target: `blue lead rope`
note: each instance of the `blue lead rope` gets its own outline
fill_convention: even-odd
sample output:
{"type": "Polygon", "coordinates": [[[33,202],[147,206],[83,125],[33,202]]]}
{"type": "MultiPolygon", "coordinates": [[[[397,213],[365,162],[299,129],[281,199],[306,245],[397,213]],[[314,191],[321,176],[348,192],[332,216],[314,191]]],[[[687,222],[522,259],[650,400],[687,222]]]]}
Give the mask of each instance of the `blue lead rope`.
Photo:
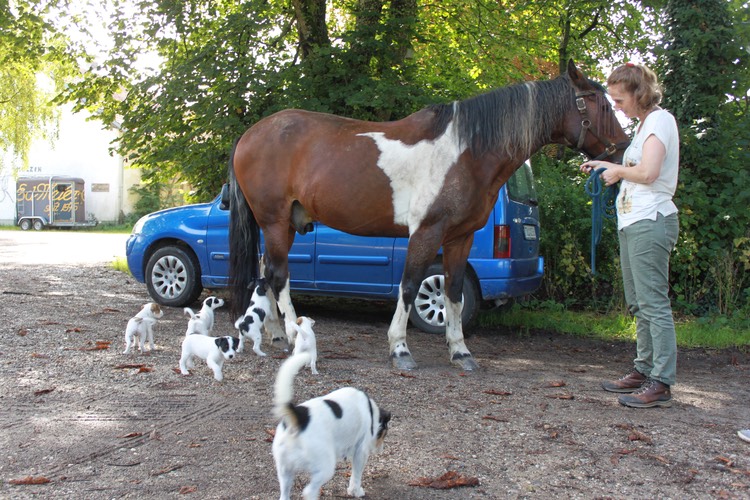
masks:
{"type": "Polygon", "coordinates": [[[607,169],[603,167],[592,171],[589,178],[585,184],[585,192],[592,198],[591,213],[592,220],[591,243],[591,271],[592,275],[596,276],[596,248],[600,242],[603,228],[603,219],[614,219],[616,216],[616,208],[615,203],[618,192],[617,184],[605,188],[601,182],[600,173],[607,169]]]}

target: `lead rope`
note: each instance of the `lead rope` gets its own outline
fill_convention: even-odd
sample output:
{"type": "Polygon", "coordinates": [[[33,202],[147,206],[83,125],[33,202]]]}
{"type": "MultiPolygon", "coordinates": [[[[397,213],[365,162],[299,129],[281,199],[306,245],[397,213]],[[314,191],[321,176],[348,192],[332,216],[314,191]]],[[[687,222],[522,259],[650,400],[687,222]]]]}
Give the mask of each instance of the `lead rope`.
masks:
{"type": "Polygon", "coordinates": [[[615,203],[618,192],[618,188],[616,184],[605,188],[602,184],[600,176],[601,172],[607,169],[602,167],[591,171],[589,179],[585,182],[585,192],[592,198],[591,213],[592,220],[591,243],[591,271],[592,275],[596,276],[596,248],[600,242],[603,228],[603,219],[614,219],[616,216],[616,208],[615,203]]]}

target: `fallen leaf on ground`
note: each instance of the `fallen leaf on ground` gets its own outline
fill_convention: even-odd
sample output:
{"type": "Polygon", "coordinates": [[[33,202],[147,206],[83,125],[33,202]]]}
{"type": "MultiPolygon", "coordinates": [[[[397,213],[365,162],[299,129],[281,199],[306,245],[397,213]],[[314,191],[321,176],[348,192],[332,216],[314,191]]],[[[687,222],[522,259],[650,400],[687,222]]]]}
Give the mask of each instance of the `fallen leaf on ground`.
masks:
{"type": "Polygon", "coordinates": [[[512,395],[512,392],[499,390],[489,389],[491,390],[482,391],[486,394],[502,396],[507,396],[512,395]]]}
{"type": "Polygon", "coordinates": [[[562,380],[558,380],[554,381],[549,381],[546,385],[545,387],[564,387],[566,386],[566,382],[562,380]]]}
{"type": "Polygon", "coordinates": [[[32,353],[32,357],[35,358],[44,359],[48,359],[49,357],[49,355],[38,353],[32,353]]]}
{"type": "Polygon", "coordinates": [[[16,485],[38,485],[52,482],[48,478],[41,476],[36,477],[32,476],[28,476],[21,479],[15,479],[7,481],[11,484],[16,485]]]}
{"type": "Polygon", "coordinates": [[[406,378],[416,378],[416,376],[408,373],[402,372],[401,373],[400,371],[399,376],[406,378]]]}
{"type": "Polygon", "coordinates": [[[563,393],[559,394],[552,394],[546,395],[547,398],[551,398],[565,400],[572,400],[574,399],[574,395],[567,393],[563,393]]]}
{"type": "Polygon", "coordinates": [[[110,348],[111,342],[107,341],[96,341],[94,346],[89,347],[85,347],[79,348],[79,350],[84,351],[88,351],[105,350],[110,348]]]}
{"type": "Polygon", "coordinates": [[[17,331],[17,335],[22,337],[27,335],[28,334],[28,330],[24,328],[22,328],[17,331]]]}
{"type": "Polygon", "coordinates": [[[143,433],[137,432],[133,432],[125,435],[119,436],[117,437],[121,438],[130,438],[139,437],[143,435],[143,433]]]}
{"type": "Polygon", "coordinates": [[[34,394],[35,396],[39,396],[53,392],[56,388],[57,387],[50,387],[52,388],[43,389],[35,391],[34,394]]]}
{"type": "Polygon", "coordinates": [[[195,486],[184,486],[180,488],[179,493],[180,494],[186,494],[193,493],[197,491],[197,487],[195,486]]]}
{"type": "Polygon", "coordinates": [[[650,437],[643,433],[639,431],[635,430],[631,430],[631,432],[627,438],[631,441],[641,441],[645,443],[650,444],[652,443],[652,439],[650,437]]]}
{"type": "Polygon", "coordinates": [[[434,478],[421,477],[408,483],[411,486],[426,487],[436,489],[448,489],[466,486],[479,486],[479,479],[475,477],[467,477],[462,475],[455,471],[448,471],[441,476],[434,478]]]}
{"type": "Polygon", "coordinates": [[[508,422],[508,420],[504,418],[498,417],[491,415],[486,415],[482,417],[482,419],[495,421],[500,422],[508,422]]]}
{"type": "Polygon", "coordinates": [[[79,333],[83,330],[81,328],[77,327],[73,327],[65,330],[65,333],[70,333],[72,332],[79,333]]]}

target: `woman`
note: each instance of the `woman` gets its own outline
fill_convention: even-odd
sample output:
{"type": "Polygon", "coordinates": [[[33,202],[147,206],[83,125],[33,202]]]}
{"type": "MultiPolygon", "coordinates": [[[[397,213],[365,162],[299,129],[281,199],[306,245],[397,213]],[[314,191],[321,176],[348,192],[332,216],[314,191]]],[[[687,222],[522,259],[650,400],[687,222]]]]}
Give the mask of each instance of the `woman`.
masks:
{"type": "Polygon", "coordinates": [[[629,63],[615,69],[607,80],[608,90],[616,109],[621,111],[630,119],[637,119],[638,126],[630,146],[625,152],[622,165],[603,161],[588,161],[580,167],[585,172],[605,167],[600,176],[607,186],[621,182],[616,204],[622,273],[626,303],[636,319],[637,351],[633,370],[619,380],[603,382],[602,387],[608,391],[618,393],[633,393],[620,396],[618,400],[622,405],[639,408],[671,406],[672,399],[670,387],[675,383],[677,354],[675,330],[668,290],[669,261],[678,237],[678,221],[677,208],[672,200],[677,185],[679,165],[679,136],[675,119],[669,112],[659,107],[661,93],[656,75],[645,66],[629,63]]]}

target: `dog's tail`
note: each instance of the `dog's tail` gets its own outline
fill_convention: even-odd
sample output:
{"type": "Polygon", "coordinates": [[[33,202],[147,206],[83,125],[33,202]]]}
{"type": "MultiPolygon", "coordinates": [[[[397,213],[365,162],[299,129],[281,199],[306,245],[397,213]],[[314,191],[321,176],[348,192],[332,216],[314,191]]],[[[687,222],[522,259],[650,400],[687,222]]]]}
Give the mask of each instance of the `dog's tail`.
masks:
{"type": "Polygon", "coordinates": [[[194,312],[191,308],[185,306],[184,311],[185,314],[190,316],[192,320],[193,319],[196,319],[196,316],[194,312]]]}
{"type": "Polygon", "coordinates": [[[277,418],[280,418],[286,421],[287,425],[294,429],[299,429],[301,419],[304,418],[307,412],[301,413],[299,409],[293,404],[294,396],[294,379],[299,370],[311,361],[311,357],[309,353],[305,352],[289,357],[281,366],[277,374],[274,391],[274,412],[277,418]]]}

